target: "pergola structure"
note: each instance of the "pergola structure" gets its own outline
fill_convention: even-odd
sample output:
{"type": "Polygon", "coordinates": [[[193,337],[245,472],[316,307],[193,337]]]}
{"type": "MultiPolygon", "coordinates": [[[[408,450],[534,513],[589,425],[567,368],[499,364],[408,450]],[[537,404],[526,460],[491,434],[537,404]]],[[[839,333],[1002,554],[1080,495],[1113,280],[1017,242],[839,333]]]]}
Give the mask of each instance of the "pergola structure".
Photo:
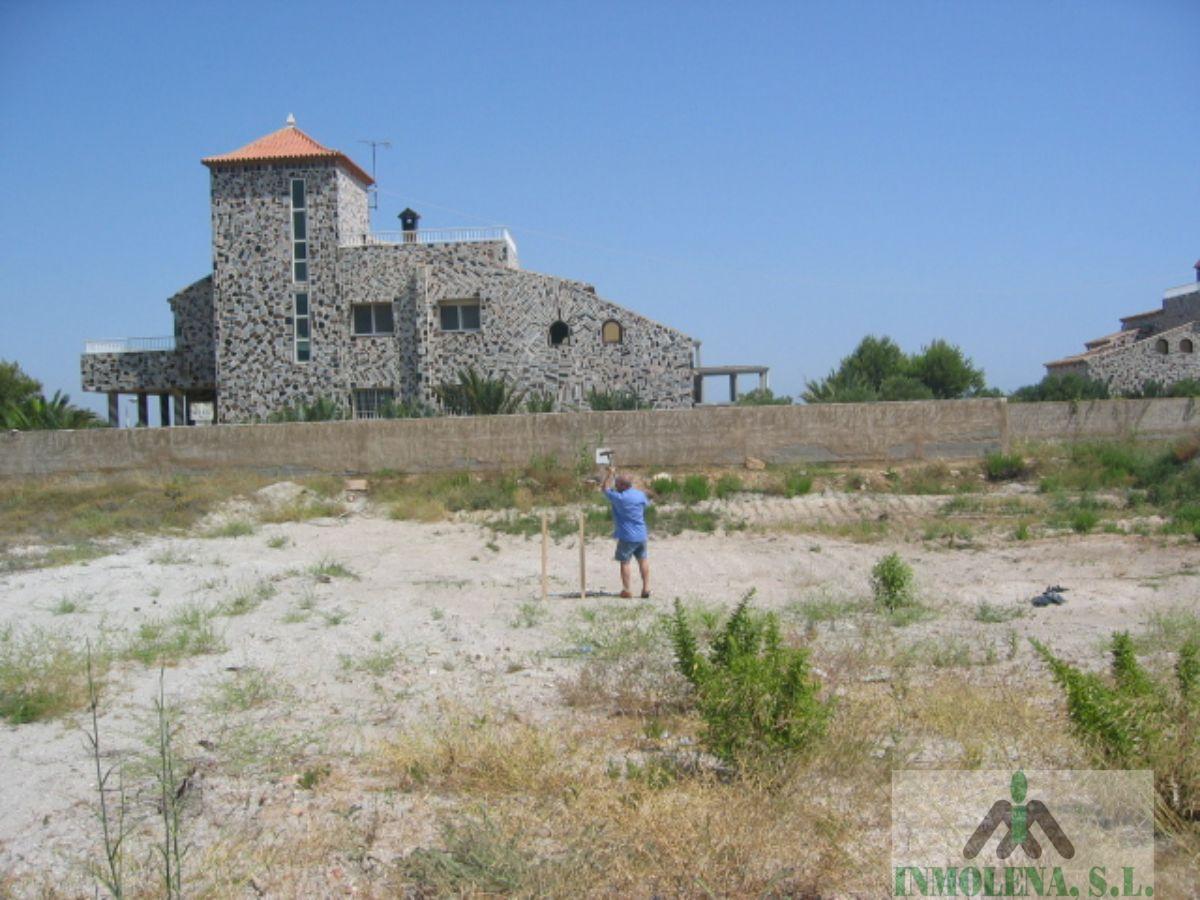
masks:
{"type": "Polygon", "coordinates": [[[694,368],[694,402],[699,405],[704,403],[704,392],[703,379],[710,377],[728,377],[730,390],[729,404],[736,403],[738,398],[738,376],[754,374],[758,376],[758,389],[763,390],[769,388],[769,366],[739,365],[733,366],[703,366],[694,368]]]}

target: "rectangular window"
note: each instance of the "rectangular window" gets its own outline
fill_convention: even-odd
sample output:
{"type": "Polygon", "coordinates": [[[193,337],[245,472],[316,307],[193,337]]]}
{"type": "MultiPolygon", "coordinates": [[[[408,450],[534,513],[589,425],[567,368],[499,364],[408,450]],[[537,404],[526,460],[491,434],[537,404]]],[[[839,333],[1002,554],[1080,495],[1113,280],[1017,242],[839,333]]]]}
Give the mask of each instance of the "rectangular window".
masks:
{"type": "Polygon", "coordinates": [[[439,305],[440,326],[442,331],[450,332],[457,331],[479,331],[481,327],[480,305],[478,300],[457,300],[444,302],[439,305]]]}
{"type": "Polygon", "coordinates": [[[394,391],[390,389],[356,389],[353,393],[353,399],[354,417],[361,419],[373,419],[383,417],[388,414],[388,409],[394,402],[394,391]]]}
{"type": "Polygon", "coordinates": [[[392,334],[394,330],[393,312],[391,303],[381,304],[356,304],[352,307],[354,335],[379,335],[392,334]]]}
{"type": "Polygon", "coordinates": [[[309,298],[307,293],[297,292],[294,296],[294,358],[296,362],[303,363],[308,362],[311,357],[311,334],[309,308],[309,298]]]}
{"type": "Polygon", "coordinates": [[[308,256],[306,192],[304,179],[292,179],[291,184],[293,261],[293,280],[297,283],[308,282],[308,256]]]}

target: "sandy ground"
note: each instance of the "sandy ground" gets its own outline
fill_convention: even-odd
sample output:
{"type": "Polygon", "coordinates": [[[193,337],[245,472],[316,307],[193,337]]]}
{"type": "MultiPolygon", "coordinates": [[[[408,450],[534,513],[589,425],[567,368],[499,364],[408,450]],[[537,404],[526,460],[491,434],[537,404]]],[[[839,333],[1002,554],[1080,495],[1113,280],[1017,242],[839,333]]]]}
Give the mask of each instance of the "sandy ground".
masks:
{"type": "MultiPolygon", "coordinates": [[[[228,649],[190,658],[165,672],[166,694],[185,719],[183,754],[204,766],[205,755],[234,739],[230,718],[209,708],[219,686],[249,666],[263,671],[288,690],[291,701],[241,716],[255,729],[269,730],[300,757],[359,753],[405,721],[419,721],[452,703],[468,708],[506,709],[534,722],[549,719],[565,710],[555,683],[581,665],[570,653],[570,625],[578,618],[578,548],[572,539],[550,547],[551,597],[545,616],[528,628],[528,605],[539,597],[539,541],[499,535],[470,522],[423,524],[392,521],[366,510],[343,518],[265,526],[242,538],[155,538],[86,564],[9,574],[0,579],[0,628],[64,632],[76,640],[126,634],[193,603],[209,607],[265,582],[275,590],[251,613],[214,619],[228,649]],[[354,577],[319,578],[308,570],[321,560],[341,563],[354,577]],[[84,611],[58,616],[50,608],[63,597],[80,600],[84,611]],[[358,667],[371,654],[393,655],[377,675],[358,667]]],[[[894,548],[913,564],[923,599],[941,614],[901,631],[904,640],[962,634],[975,644],[1003,642],[1008,629],[1045,640],[1066,657],[1094,666],[1101,642],[1116,628],[1141,629],[1155,610],[1200,606],[1200,552],[1181,541],[1102,534],[1020,542],[999,538],[965,549],[894,539],[860,543],[825,535],[751,529],[724,534],[687,534],[653,541],[654,606],[666,611],[674,599],[729,606],[751,587],[763,607],[778,608],[817,594],[867,595],[870,566],[894,548]],[[981,624],[972,617],[979,601],[1025,607],[1025,615],[1001,626],[981,624]],[[1055,581],[1071,588],[1066,606],[1028,609],[1029,598],[1055,581]]],[[[70,882],[80,877],[80,860],[96,846],[94,765],[85,748],[83,713],[51,722],[0,726],[3,801],[0,805],[0,869],[16,879],[54,871],[70,882]]],[[[132,662],[111,672],[99,721],[108,761],[138,750],[157,689],[158,672],[132,662]]],[[[937,507],[938,498],[838,498],[733,502],[738,515],[759,523],[872,515],[919,515],[937,507]]],[[[586,548],[592,586],[610,592],[583,605],[622,603],[610,541],[593,539],[586,548]]],[[[214,829],[237,812],[244,795],[222,795],[219,774],[211,774],[200,813],[214,829]]],[[[293,791],[285,779],[267,778],[273,791],[293,791]]],[[[1032,665],[1027,652],[1015,666],[1032,665]]],[[[995,678],[1015,669],[1000,665],[995,678]]]]}

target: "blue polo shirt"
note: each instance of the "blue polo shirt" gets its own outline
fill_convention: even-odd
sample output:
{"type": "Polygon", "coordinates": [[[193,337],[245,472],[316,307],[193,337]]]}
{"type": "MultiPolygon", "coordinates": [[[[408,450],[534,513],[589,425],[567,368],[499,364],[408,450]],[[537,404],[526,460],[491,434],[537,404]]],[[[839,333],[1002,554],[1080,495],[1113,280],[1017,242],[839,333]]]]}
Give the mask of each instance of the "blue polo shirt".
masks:
{"type": "Polygon", "coordinates": [[[648,541],[648,535],[644,519],[644,509],[651,504],[645,493],[633,488],[629,488],[622,492],[610,489],[603,492],[611,504],[615,528],[613,537],[620,540],[638,543],[648,541]]]}

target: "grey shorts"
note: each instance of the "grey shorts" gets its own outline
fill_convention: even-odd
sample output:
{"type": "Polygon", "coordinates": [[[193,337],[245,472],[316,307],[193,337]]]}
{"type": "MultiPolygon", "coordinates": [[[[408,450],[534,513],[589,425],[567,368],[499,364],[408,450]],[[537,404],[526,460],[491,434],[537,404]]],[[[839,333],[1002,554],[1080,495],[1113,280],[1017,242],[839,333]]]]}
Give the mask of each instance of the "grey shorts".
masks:
{"type": "Polygon", "coordinates": [[[631,557],[635,557],[640,560],[646,559],[648,554],[647,542],[636,542],[632,541],[618,540],[615,555],[616,560],[623,563],[629,561],[631,557]]]}

